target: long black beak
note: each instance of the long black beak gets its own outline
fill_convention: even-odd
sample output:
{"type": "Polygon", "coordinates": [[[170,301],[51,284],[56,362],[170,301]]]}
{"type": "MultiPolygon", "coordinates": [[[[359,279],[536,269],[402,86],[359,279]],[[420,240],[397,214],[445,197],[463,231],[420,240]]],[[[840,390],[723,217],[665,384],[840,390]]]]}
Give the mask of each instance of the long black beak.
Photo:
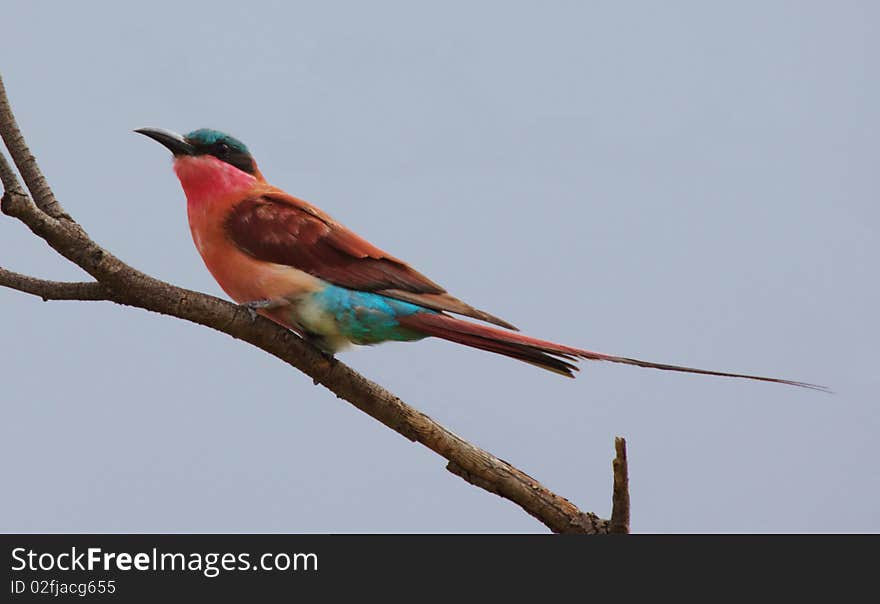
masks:
{"type": "Polygon", "coordinates": [[[141,128],[134,131],[142,134],[158,142],[170,150],[174,156],[185,155],[195,155],[195,148],[181,135],[171,131],[155,128],[141,128]]]}

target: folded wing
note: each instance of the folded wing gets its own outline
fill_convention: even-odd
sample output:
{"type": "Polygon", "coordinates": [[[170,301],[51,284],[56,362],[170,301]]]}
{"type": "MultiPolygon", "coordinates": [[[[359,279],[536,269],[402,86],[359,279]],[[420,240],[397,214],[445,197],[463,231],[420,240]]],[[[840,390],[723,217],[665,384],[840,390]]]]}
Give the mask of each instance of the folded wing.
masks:
{"type": "Polygon", "coordinates": [[[378,248],[304,201],[278,190],[273,190],[238,203],[228,215],[225,226],[229,238],[241,250],[259,260],[291,266],[342,287],[377,293],[437,310],[455,313],[485,321],[510,329],[517,329],[502,319],[472,307],[448,294],[446,290],[400,260],[378,248]]]}

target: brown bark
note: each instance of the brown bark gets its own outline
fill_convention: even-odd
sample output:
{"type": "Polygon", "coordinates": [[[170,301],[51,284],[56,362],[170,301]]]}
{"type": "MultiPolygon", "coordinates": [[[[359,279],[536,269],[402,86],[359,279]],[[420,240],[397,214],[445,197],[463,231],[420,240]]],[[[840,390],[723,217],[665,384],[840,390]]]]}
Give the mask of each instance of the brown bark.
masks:
{"type": "Polygon", "coordinates": [[[615,444],[616,454],[613,464],[613,482],[612,513],[608,532],[615,533],[630,533],[630,509],[629,486],[628,467],[626,445],[625,439],[621,437],[615,437],[615,444]]]}

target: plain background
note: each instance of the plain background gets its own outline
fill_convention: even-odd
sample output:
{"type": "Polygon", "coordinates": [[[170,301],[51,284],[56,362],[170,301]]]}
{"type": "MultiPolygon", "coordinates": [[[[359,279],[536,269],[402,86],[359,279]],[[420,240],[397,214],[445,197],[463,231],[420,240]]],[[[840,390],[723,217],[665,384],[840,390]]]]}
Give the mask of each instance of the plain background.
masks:
{"type": "MultiPolygon", "coordinates": [[[[144,3],[3,3],[0,68],[21,126],[61,202],[99,242],[135,267],[177,284],[222,296],[191,244],[182,192],[163,147],[131,131],[144,126],[223,129],[247,142],[271,182],[314,203],[468,301],[512,321],[529,334],[602,351],[709,368],[775,375],[829,385],[834,395],[775,385],[591,363],[572,381],[514,361],[436,341],[356,349],[341,358],[466,438],[520,467],[585,510],[609,515],[613,436],[628,437],[635,532],[880,531],[877,349],[880,96],[880,3],[763,1],[744,2],[144,3]]],[[[442,459],[387,429],[263,352],[199,326],[107,303],[51,302],[0,289],[0,480],[0,531],[296,532],[540,532],[546,530],[518,508],[447,473],[442,459]]],[[[0,265],[54,280],[84,277],[11,218],[0,217],[0,265]]]]}

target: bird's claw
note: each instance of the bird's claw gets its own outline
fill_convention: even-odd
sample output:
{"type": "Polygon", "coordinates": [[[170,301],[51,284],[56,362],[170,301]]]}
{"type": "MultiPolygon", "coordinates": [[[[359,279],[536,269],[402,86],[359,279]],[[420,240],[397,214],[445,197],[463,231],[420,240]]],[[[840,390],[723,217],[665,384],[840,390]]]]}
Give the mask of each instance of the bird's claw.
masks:
{"type": "Polygon", "coordinates": [[[262,309],[271,308],[275,306],[275,303],[271,300],[266,299],[262,300],[258,300],[246,302],[239,305],[241,307],[245,309],[248,313],[252,322],[256,321],[257,315],[257,310],[262,309]]]}

